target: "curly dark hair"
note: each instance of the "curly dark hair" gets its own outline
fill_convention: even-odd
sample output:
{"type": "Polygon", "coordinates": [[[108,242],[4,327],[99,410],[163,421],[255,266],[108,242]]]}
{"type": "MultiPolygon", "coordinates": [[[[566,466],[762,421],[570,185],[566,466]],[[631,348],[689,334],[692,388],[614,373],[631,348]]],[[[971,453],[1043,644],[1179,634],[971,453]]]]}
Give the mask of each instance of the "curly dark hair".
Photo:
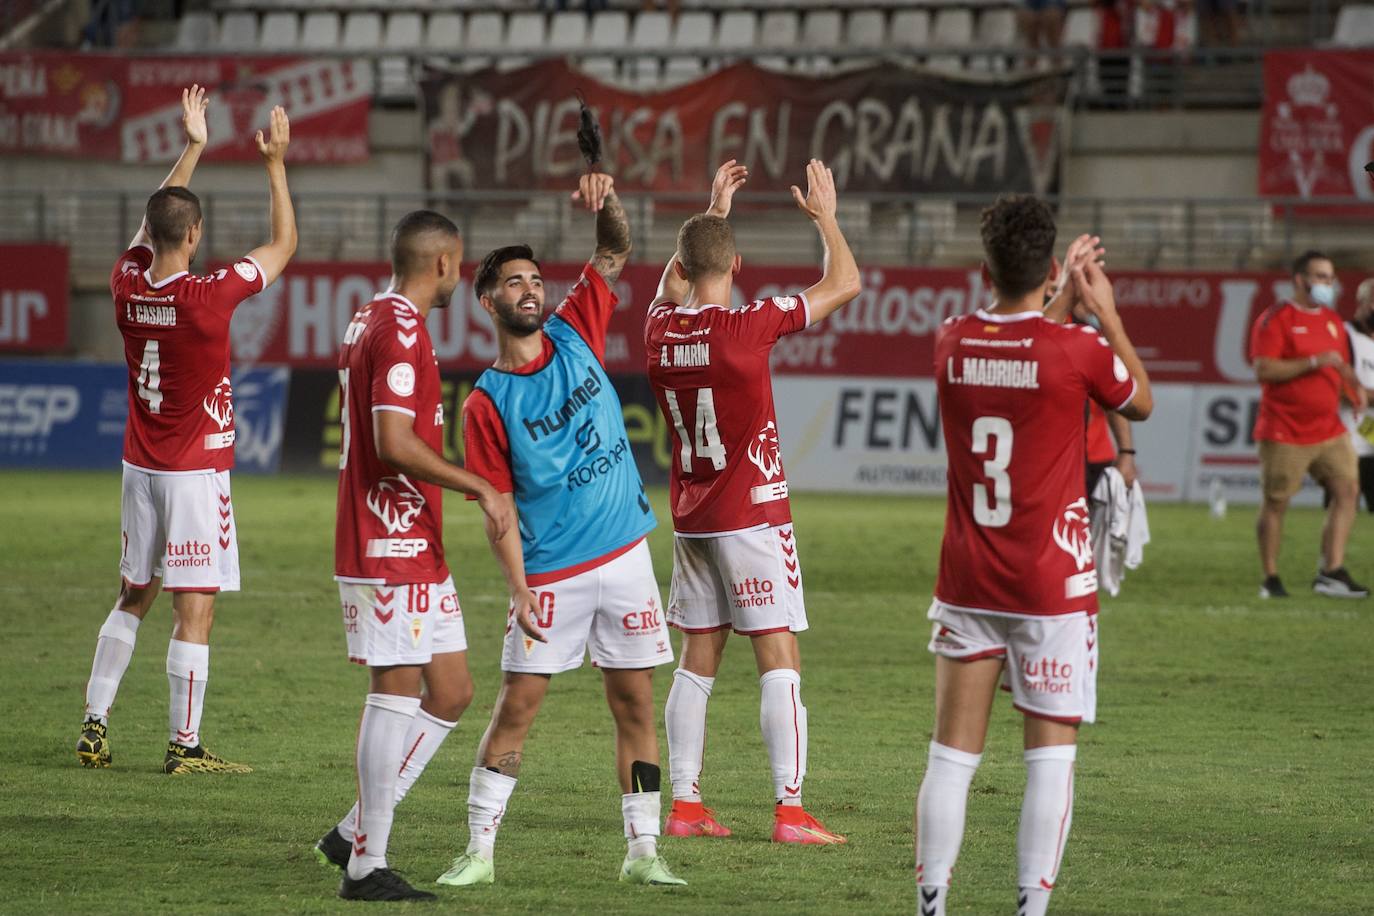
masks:
{"type": "Polygon", "coordinates": [[[1056,236],[1056,229],[1053,214],[1045,203],[1032,195],[1016,194],[1003,196],[981,213],[980,230],[988,269],[997,292],[1003,297],[1012,298],[1023,296],[1043,284],[1050,272],[1056,236]]]}
{"type": "Polygon", "coordinates": [[[479,264],[474,274],[473,289],[477,296],[487,295],[492,292],[500,279],[502,265],[510,261],[517,260],[527,260],[533,262],[538,270],[540,264],[534,257],[532,249],[529,245],[521,244],[498,248],[487,254],[479,264]]]}

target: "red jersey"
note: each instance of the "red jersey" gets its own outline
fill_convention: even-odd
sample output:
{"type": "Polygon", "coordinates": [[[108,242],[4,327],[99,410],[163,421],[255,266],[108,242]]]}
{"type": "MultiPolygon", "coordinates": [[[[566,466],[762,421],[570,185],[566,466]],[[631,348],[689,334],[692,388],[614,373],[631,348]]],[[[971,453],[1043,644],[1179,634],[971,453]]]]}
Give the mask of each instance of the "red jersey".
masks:
{"type": "Polygon", "coordinates": [[[1096,585],[1085,488],[1084,401],[1091,399],[1107,409],[1122,409],[1135,395],[1135,385],[1125,366],[1094,328],[1048,322],[1037,312],[994,315],[981,311],[945,321],[936,344],[935,370],[948,462],[947,516],[935,595],[939,601],[965,610],[1027,616],[1049,616],[1097,610],[1096,585]]]}
{"type": "Polygon", "coordinates": [[[781,336],[803,330],[809,322],[809,306],[803,296],[762,299],[736,310],[714,305],[689,310],[668,302],[651,308],[646,319],[645,340],[650,381],[662,412],[672,429],[670,496],[676,534],[707,535],[789,523],[791,519],[787,485],[780,451],[769,363],[771,349],[781,336]]]}
{"type": "MultiPolygon", "coordinates": [[[[1283,382],[1262,383],[1260,408],[1254,431],[1255,440],[1299,444],[1314,444],[1347,434],[1339,413],[1343,383],[1337,368],[1325,367],[1283,382]]],[[[1265,310],[1253,325],[1250,341],[1251,358],[1305,359],[1335,350],[1347,360],[1350,349],[1348,334],[1340,318],[1334,311],[1324,308],[1303,308],[1290,302],[1265,310]]]]}
{"type": "Polygon", "coordinates": [[[341,437],[340,472],[336,519],[335,578],[342,581],[390,585],[439,583],[449,578],[442,542],[442,488],[435,484],[412,480],[378,458],[372,421],[375,411],[395,411],[412,418],[414,430],[424,443],[441,455],[443,418],[438,363],[424,319],[412,302],[394,293],[385,293],[356,312],[346,330],[339,357],[341,437]]]}
{"type": "Polygon", "coordinates": [[[202,277],[183,271],[153,284],[148,273],[153,260],[153,249],[141,245],[127,250],[114,265],[110,278],[116,321],[122,336],[128,373],[128,410],[123,457],[124,462],[150,472],[216,472],[232,469],[235,432],[230,369],[230,321],[237,304],[263,290],[264,272],[250,256],[202,277]]]}
{"type": "Polygon", "coordinates": [[[1106,414],[1097,403],[1089,401],[1086,434],[1086,459],[1091,464],[1104,464],[1113,462],[1117,456],[1106,414]]]}

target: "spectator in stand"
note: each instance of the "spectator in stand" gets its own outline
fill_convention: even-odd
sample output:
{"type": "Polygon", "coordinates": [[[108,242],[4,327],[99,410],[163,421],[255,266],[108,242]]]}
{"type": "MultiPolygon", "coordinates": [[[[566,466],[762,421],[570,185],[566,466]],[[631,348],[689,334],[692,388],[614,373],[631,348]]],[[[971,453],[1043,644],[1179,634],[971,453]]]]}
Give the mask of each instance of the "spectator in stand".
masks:
{"type": "Polygon", "coordinates": [[[1022,34],[1028,46],[1034,49],[1057,49],[1061,47],[1067,0],[1022,0],[1019,16],[1019,23],[1022,34]]]}
{"type": "MultiPolygon", "coordinates": [[[[1351,364],[1359,384],[1365,391],[1367,397],[1374,393],[1374,279],[1367,279],[1359,285],[1356,296],[1357,306],[1351,321],[1346,323],[1350,344],[1351,364]]],[[[1374,418],[1361,416],[1347,403],[1342,408],[1342,415],[1358,458],[1358,473],[1360,489],[1369,512],[1374,512],[1374,418]]]]}
{"type": "Polygon", "coordinates": [[[1243,23],[1239,0],[1196,0],[1198,13],[1201,44],[1205,47],[1235,47],[1239,42],[1239,38],[1243,23]]]}
{"type": "Polygon", "coordinates": [[[1098,70],[1102,95],[1109,105],[1120,104],[1127,94],[1130,66],[1129,58],[1123,53],[1128,45],[1131,24],[1129,0],[1094,0],[1098,18],[1098,47],[1099,55],[1098,70]]]}
{"type": "Polygon", "coordinates": [[[1176,16],[1172,5],[1158,0],[1135,0],[1131,40],[1132,46],[1152,52],[1134,57],[1132,88],[1132,97],[1142,96],[1148,99],[1172,97],[1178,62],[1174,54],[1176,42],[1176,16]]]}
{"type": "Polygon", "coordinates": [[[1344,567],[1346,548],[1357,510],[1359,490],[1356,454],[1339,413],[1342,396],[1350,400],[1357,414],[1363,414],[1368,400],[1348,362],[1352,343],[1336,312],[1336,278],[1332,259],[1319,251],[1307,251],[1293,262],[1293,298],[1264,311],[1251,331],[1250,350],[1262,392],[1253,438],[1258,442],[1263,500],[1256,528],[1264,577],[1259,593],[1261,598],[1288,597],[1277,572],[1284,516],[1289,502],[1308,474],[1324,487],[1331,501],[1322,535],[1320,565],[1312,586],[1315,593],[1333,597],[1368,598],[1369,590],[1352,579],[1344,567]]]}

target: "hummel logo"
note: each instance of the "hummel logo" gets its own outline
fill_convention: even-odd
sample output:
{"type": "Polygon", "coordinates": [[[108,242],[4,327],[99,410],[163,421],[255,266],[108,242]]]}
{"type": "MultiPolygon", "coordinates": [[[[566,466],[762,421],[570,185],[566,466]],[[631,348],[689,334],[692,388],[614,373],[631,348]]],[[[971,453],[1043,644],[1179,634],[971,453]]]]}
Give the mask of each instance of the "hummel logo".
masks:
{"type": "Polygon", "coordinates": [[[417,333],[405,334],[399,331],[397,331],[397,340],[402,344],[402,346],[408,349],[415,345],[417,338],[417,333]]]}
{"type": "Polygon", "coordinates": [[[800,786],[795,788],[786,786],[784,788],[786,793],[791,796],[795,796],[799,794],[800,790],[800,786]]]}
{"type": "Polygon", "coordinates": [[[407,329],[414,328],[418,322],[418,320],[414,318],[407,318],[396,314],[395,319],[398,324],[407,329]]]}
{"type": "Polygon", "coordinates": [[[394,617],[394,611],[389,611],[384,613],[378,608],[374,606],[373,609],[375,615],[384,626],[394,617]]]}

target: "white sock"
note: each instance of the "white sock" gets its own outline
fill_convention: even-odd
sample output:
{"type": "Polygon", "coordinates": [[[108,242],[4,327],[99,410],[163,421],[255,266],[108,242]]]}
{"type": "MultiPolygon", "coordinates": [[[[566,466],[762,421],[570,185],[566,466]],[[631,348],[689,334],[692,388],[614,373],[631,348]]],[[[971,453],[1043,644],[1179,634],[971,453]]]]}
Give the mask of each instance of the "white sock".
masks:
{"type": "Polygon", "coordinates": [[[474,767],[471,773],[468,803],[470,836],[467,853],[477,854],[488,860],[493,859],[496,837],[509,799],[516,785],[517,779],[482,767],[474,767]]]}
{"type": "Polygon", "coordinates": [[[1073,801],[1073,777],[1076,745],[1058,745],[1025,750],[1024,758],[1027,766],[1027,781],[1017,842],[1018,858],[1018,916],[1045,916],[1070,829],[1073,801]]]}
{"type": "Polygon", "coordinates": [[[624,829],[628,847],[627,855],[630,859],[656,855],[656,844],[660,829],[661,795],[659,791],[626,794],[622,795],[622,810],[624,821],[624,829]]]}
{"type": "Polygon", "coordinates": [[[922,916],[944,916],[945,899],[964,834],[968,790],[983,755],[969,753],[932,741],[929,746],[928,763],[918,796],[917,808],[916,877],[919,897],[918,902],[922,916]]]}
{"type": "MultiPolygon", "coordinates": [[[[412,720],[403,744],[405,751],[397,776],[395,798],[395,806],[401,802],[446,738],[457,724],[439,719],[420,709],[412,720]]],[[[355,835],[358,806],[355,800],[354,806],[337,826],[338,831],[343,838],[351,842],[355,835]]]]}
{"type": "Polygon", "coordinates": [[[359,794],[357,826],[347,870],[348,877],[356,880],[379,868],[386,867],[386,851],[392,823],[397,775],[405,751],[404,738],[419,708],[420,698],[386,694],[368,693],[357,739],[356,760],[359,794]]]}
{"type": "Polygon", "coordinates": [[[669,770],[673,798],[693,802],[701,802],[699,782],[703,765],[707,706],[715,678],[698,675],[680,668],[675,671],[665,708],[665,719],[669,756],[669,770]]]}
{"type": "Polygon", "coordinates": [[[783,804],[801,806],[801,790],[806,770],[807,752],[807,712],[800,699],[800,674],[795,669],[772,669],[760,676],[760,725],[770,760],[776,799],[783,804]]]}
{"type": "Polygon", "coordinates": [[[133,653],[140,620],[137,616],[118,609],[113,609],[100,629],[90,677],[86,690],[85,716],[106,723],[118,689],[133,653]]]}
{"type": "Polygon", "coordinates": [[[200,743],[199,730],[203,709],[209,666],[209,646],[172,639],[169,643],[166,665],[170,691],[169,716],[170,741],[188,747],[195,747],[200,743]]]}

